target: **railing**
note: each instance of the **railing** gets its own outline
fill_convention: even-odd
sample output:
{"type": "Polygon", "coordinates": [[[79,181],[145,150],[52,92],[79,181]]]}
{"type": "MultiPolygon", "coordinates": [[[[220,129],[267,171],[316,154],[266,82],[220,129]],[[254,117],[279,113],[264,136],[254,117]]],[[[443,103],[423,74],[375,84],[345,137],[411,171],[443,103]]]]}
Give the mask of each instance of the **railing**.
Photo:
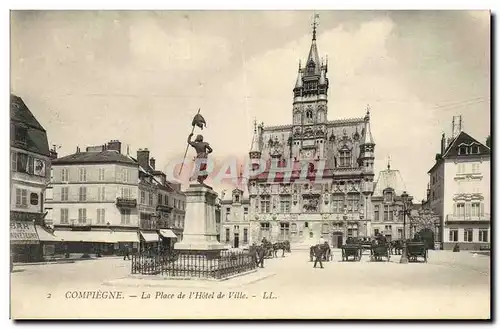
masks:
{"type": "Polygon", "coordinates": [[[116,205],[119,207],[133,208],[137,207],[137,199],[133,199],[125,198],[118,197],[116,200],[116,205]]]}
{"type": "Polygon", "coordinates": [[[170,251],[155,255],[146,253],[137,254],[132,256],[132,274],[157,275],[163,275],[171,277],[192,277],[216,279],[220,279],[232,276],[241,273],[253,270],[256,266],[253,258],[249,252],[241,251],[223,251],[213,257],[207,257],[196,252],[182,251],[170,251]]]}
{"type": "Polygon", "coordinates": [[[454,215],[450,214],[446,216],[446,221],[449,222],[455,222],[453,221],[460,222],[466,222],[470,221],[475,222],[486,222],[490,221],[490,214],[485,214],[481,216],[479,215],[471,216],[473,215],[454,215]]]}

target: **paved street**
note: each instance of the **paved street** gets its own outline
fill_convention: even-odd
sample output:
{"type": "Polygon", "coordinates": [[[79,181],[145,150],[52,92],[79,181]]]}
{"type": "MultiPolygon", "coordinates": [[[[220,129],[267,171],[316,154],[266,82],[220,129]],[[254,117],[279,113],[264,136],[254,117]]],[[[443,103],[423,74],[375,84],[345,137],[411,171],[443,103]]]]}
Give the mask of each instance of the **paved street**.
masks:
{"type": "Polygon", "coordinates": [[[326,269],[313,269],[306,251],[293,251],[284,258],[272,259],[266,262],[266,267],[253,275],[261,280],[250,282],[242,277],[220,283],[183,282],[168,280],[156,280],[156,287],[143,285],[132,287],[129,282],[137,282],[128,278],[131,263],[117,258],[82,261],[74,263],[27,266],[17,266],[11,277],[12,289],[12,314],[14,318],[61,317],[107,318],[249,318],[308,318],[489,318],[490,289],[489,257],[466,252],[454,253],[446,251],[430,252],[429,263],[399,264],[399,256],[393,256],[390,262],[370,263],[366,254],[361,262],[340,262],[340,251],[334,251],[334,262],[324,263],[326,269]],[[188,293],[192,291],[217,292],[243,292],[249,299],[155,299],[156,292],[173,293],[175,297],[181,292],[188,293]],[[126,298],[118,300],[100,299],[66,299],[66,291],[85,291],[89,290],[121,291],[126,298]],[[263,299],[264,292],[268,298],[271,292],[277,299],[263,299]],[[143,294],[151,293],[151,299],[140,299],[143,294]]]}

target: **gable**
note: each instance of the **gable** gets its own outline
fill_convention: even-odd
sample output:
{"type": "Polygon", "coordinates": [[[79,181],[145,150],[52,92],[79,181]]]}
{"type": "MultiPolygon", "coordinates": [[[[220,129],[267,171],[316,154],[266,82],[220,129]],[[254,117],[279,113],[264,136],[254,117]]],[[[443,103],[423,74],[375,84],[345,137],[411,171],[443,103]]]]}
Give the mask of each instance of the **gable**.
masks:
{"type": "Polygon", "coordinates": [[[444,153],[443,158],[453,158],[459,156],[467,156],[490,155],[492,150],[485,145],[481,143],[472,137],[468,134],[462,131],[450,144],[444,153]]]}

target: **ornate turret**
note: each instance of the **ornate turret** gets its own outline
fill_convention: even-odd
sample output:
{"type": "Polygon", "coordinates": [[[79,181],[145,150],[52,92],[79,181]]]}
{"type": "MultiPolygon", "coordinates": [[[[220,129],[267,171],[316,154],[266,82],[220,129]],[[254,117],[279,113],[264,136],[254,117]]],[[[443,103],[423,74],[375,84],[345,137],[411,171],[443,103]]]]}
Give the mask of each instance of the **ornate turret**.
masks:
{"type": "Polygon", "coordinates": [[[303,74],[301,66],[301,62],[299,60],[299,66],[298,71],[297,78],[294,90],[299,90],[303,87],[303,83],[302,78],[303,80],[303,74]]]}
{"type": "Polygon", "coordinates": [[[360,153],[359,162],[362,169],[365,173],[371,174],[373,173],[374,155],[374,149],[375,145],[371,131],[370,124],[370,108],[368,104],[367,108],[367,112],[364,119],[365,123],[365,127],[364,128],[360,145],[360,153]]]}
{"type": "Polygon", "coordinates": [[[259,140],[259,135],[257,131],[257,124],[255,119],[254,121],[254,132],[252,140],[251,148],[249,154],[250,159],[260,159],[261,155],[261,150],[259,140]]]}

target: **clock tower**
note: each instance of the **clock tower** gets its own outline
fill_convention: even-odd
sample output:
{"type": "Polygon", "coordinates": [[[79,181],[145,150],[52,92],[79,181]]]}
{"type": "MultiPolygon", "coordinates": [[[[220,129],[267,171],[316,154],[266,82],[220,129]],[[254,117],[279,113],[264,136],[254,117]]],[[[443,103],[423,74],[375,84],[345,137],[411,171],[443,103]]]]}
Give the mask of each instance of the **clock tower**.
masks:
{"type": "Polygon", "coordinates": [[[308,57],[304,68],[299,61],[298,73],[296,82],[293,92],[294,96],[293,101],[293,117],[291,147],[291,155],[292,159],[307,161],[324,159],[326,157],[325,148],[327,133],[326,126],[328,109],[327,102],[328,80],[327,75],[328,67],[327,62],[320,61],[316,41],[316,31],[317,23],[314,19],[313,26],[313,30],[312,41],[308,57]]]}

